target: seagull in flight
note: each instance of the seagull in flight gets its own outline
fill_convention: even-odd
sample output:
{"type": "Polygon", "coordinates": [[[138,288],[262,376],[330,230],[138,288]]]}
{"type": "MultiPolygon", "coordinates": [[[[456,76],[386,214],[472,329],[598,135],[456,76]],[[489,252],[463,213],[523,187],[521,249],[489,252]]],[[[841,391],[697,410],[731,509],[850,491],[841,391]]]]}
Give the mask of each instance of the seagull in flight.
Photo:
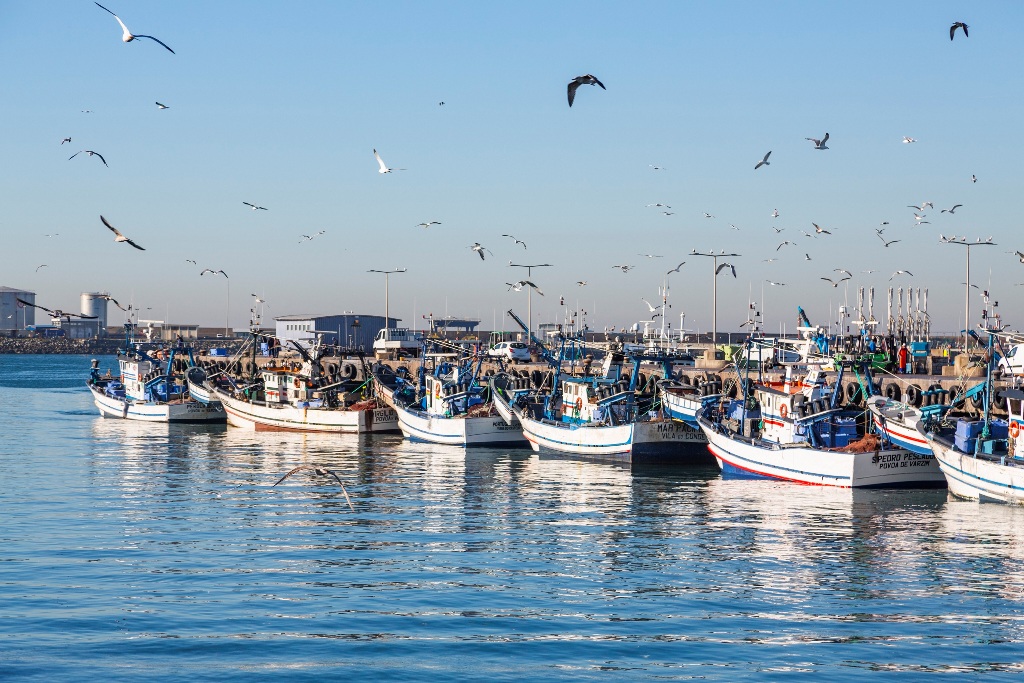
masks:
{"type": "Polygon", "coordinates": [[[781,228],[773,226],[772,225],[772,229],[778,234],[785,230],[785,228],[781,228]]]}
{"type": "Polygon", "coordinates": [[[581,287],[583,287],[587,285],[589,283],[586,281],[577,281],[576,284],[581,287]]]}
{"type": "Polygon", "coordinates": [[[927,224],[931,224],[929,223],[931,222],[922,220],[927,216],[925,215],[920,215],[915,212],[914,217],[917,222],[916,225],[927,224]]]}
{"type": "Polygon", "coordinates": [[[526,280],[521,280],[515,283],[505,283],[509,286],[509,290],[521,291],[524,286],[528,286],[534,289],[542,296],[544,295],[541,289],[535,284],[530,281],[526,280]]]}
{"type": "Polygon", "coordinates": [[[123,242],[139,250],[145,250],[145,249],[126,237],[118,230],[114,227],[101,215],[100,216],[101,222],[115,234],[115,242],[119,243],[123,242]]]}
{"type": "Polygon", "coordinates": [[[727,268],[731,270],[734,278],[737,278],[736,273],[735,266],[730,263],[724,262],[716,268],[715,274],[718,275],[719,273],[727,268]]]}
{"type": "Polygon", "coordinates": [[[709,213],[705,212],[704,213],[704,217],[710,219],[716,218],[714,216],[709,213]]]}
{"type": "Polygon", "coordinates": [[[834,287],[832,288],[837,288],[839,284],[852,278],[848,277],[842,278],[838,281],[834,281],[830,278],[825,277],[821,277],[820,279],[828,282],[834,287]]]}
{"type": "Polygon", "coordinates": [[[350,508],[353,512],[355,511],[346,489],[340,477],[333,471],[321,465],[311,464],[297,466],[288,472],[271,486],[276,486],[292,475],[300,471],[307,470],[311,470],[314,474],[322,476],[330,475],[336,479],[344,494],[350,508]]]}
{"type": "Polygon", "coordinates": [[[809,261],[812,260],[808,253],[805,253],[805,260],[809,261]]]}
{"type": "Polygon", "coordinates": [[[432,225],[441,225],[442,223],[438,221],[431,221],[427,222],[422,222],[415,227],[421,227],[425,229],[430,227],[432,225]]]}
{"type": "Polygon", "coordinates": [[[834,272],[846,274],[849,278],[852,278],[852,273],[845,269],[837,268],[832,271],[834,272]]]}
{"type": "Polygon", "coordinates": [[[642,297],[641,300],[646,304],[648,308],[650,313],[653,313],[664,306],[664,303],[658,306],[654,306],[649,303],[646,299],[642,297]]]}
{"type": "Polygon", "coordinates": [[[783,246],[788,245],[794,245],[796,244],[792,242],[787,240],[778,245],[776,251],[779,251],[783,246]]]}
{"type": "Polygon", "coordinates": [[[770,165],[770,162],[768,160],[772,152],[768,151],[760,161],[755,165],[754,170],[756,170],[762,166],[770,165]]]}
{"type": "Polygon", "coordinates": [[[261,298],[256,294],[251,292],[251,296],[255,298],[254,299],[256,304],[266,304],[266,300],[261,298]]]}
{"type": "Polygon", "coordinates": [[[649,165],[652,169],[656,171],[661,170],[665,170],[665,167],[654,165],[649,165]]]}
{"type": "Polygon", "coordinates": [[[35,272],[38,272],[41,268],[48,267],[49,267],[48,264],[41,264],[35,268],[35,272]]]}
{"type": "Polygon", "coordinates": [[[16,297],[16,301],[24,305],[43,310],[50,314],[54,318],[66,318],[70,320],[71,317],[86,319],[95,319],[98,317],[81,314],[70,313],[64,312],[59,309],[52,310],[37,304],[16,297]]]}
{"type": "Polygon", "coordinates": [[[825,144],[829,138],[829,134],[827,131],[822,139],[804,138],[814,143],[814,148],[818,150],[824,150],[829,149],[825,144]]]}
{"type": "Polygon", "coordinates": [[[484,250],[493,256],[493,252],[489,252],[491,251],[477,242],[469,247],[480,256],[481,260],[485,260],[484,250]]]}
{"type": "Polygon", "coordinates": [[[190,263],[194,265],[197,265],[197,263],[195,260],[189,259],[185,259],[185,261],[190,263]]]}
{"type": "Polygon", "coordinates": [[[645,206],[650,207],[661,207],[669,209],[673,208],[669,205],[664,204],[660,203],[655,203],[653,204],[649,204],[645,206]]]}
{"type": "Polygon", "coordinates": [[[265,207],[259,206],[245,201],[241,202],[245,205],[249,206],[253,210],[269,210],[265,207]]]}
{"type": "Polygon", "coordinates": [[[674,214],[674,212],[664,211],[662,211],[663,214],[667,216],[675,215],[674,214]]]}
{"type": "Polygon", "coordinates": [[[906,144],[916,143],[917,139],[911,137],[905,136],[904,136],[902,140],[903,143],[906,144]]]}
{"type": "Polygon", "coordinates": [[[953,208],[947,209],[943,209],[939,212],[942,213],[947,213],[954,214],[956,209],[961,207],[963,205],[961,204],[957,204],[952,207],[953,208]]]}
{"type": "Polygon", "coordinates": [[[1022,264],[1024,264],[1024,252],[1018,251],[1014,251],[1015,254],[1019,259],[1022,264]]]}
{"type": "Polygon", "coordinates": [[[156,106],[161,110],[170,108],[170,107],[159,102],[155,102],[156,106]]]}
{"type": "Polygon", "coordinates": [[[646,254],[639,254],[637,255],[649,258],[662,258],[663,256],[664,255],[646,254]]]}
{"type": "Polygon", "coordinates": [[[574,77],[567,87],[568,106],[572,107],[575,97],[577,89],[582,85],[586,84],[599,86],[603,89],[606,90],[605,86],[594,76],[590,74],[584,74],[586,75],[574,77]]]}
{"type": "Polygon", "coordinates": [[[380,167],[378,172],[381,174],[389,173],[393,171],[408,170],[403,168],[389,168],[382,159],[375,149],[373,149],[373,153],[380,167]]]}
{"type": "Polygon", "coordinates": [[[207,273],[216,274],[222,274],[226,279],[229,276],[222,270],[204,269],[200,274],[201,276],[207,273]]]}
{"type": "Polygon", "coordinates": [[[161,41],[153,36],[140,34],[132,34],[130,31],[120,18],[112,11],[96,2],[97,6],[111,14],[117,21],[123,30],[123,34],[122,38],[123,42],[128,43],[138,38],[147,38],[155,41],[173,54],[175,53],[171,48],[161,41]]]}
{"type": "Polygon", "coordinates": [[[949,32],[950,40],[952,41],[954,37],[954,34],[957,28],[961,28],[963,31],[965,37],[969,37],[968,30],[969,26],[963,22],[957,21],[950,26],[949,32]]]}
{"type": "Polygon", "coordinates": [[[977,178],[976,175],[972,174],[971,179],[972,179],[972,183],[976,183],[977,182],[977,178]]]}
{"type": "Polygon", "coordinates": [[[905,274],[911,276],[914,274],[909,271],[905,270],[896,270],[889,279],[890,281],[898,275],[902,275],[905,274]]]}
{"type": "Polygon", "coordinates": [[[97,296],[97,298],[103,299],[111,302],[121,310],[123,311],[127,311],[127,309],[121,305],[118,301],[108,294],[102,294],[97,296]]]}
{"type": "Polygon", "coordinates": [[[762,259],[762,262],[770,263],[775,261],[779,259],[774,258],[770,258],[768,259],[762,259]]]}
{"type": "Polygon", "coordinates": [[[60,235],[60,233],[53,233],[51,234],[45,234],[44,236],[48,238],[55,237],[60,235]]]}
{"type": "Polygon", "coordinates": [[[62,139],[61,143],[62,145],[65,143],[69,143],[73,140],[72,139],[71,137],[66,137],[62,139]]]}
{"type": "Polygon", "coordinates": [[[521,244],[525,250],[527,247],[525,241],[523,241],[510,234],[503,234],[500,236],[504,236],[513,239],[516,244],[521,244]]]}
{"type": "Polygon", "coordinates": [[[768,280],[764,281],[769,285],[774,286],[787,286],[786,283],[776,282],[768,280]]]}
{"type": "Polygon", "coordinates": [[[104,165],[109,167],[104,157],[100,154],[96,152],[89,150],[81,150],[72,155],[69,159],[70,160],[82,153],[86,153],[90,156],[96,156],[100,158],[104,165]]]}
{"type": "Polygon", "coordinates": [[[890,245],[894,243],[900,242],[902,240],[888,240],[890,241],[885,240],[883,236],[879,233],[879,237],[883,242],[885,248],[886,246],[886,248],[890,245]]]}
{"type": "Polygon", "coordinates": [[[911,208],[917,211],[923,211],[927,208],[934,208],[934,204],[931,202],[923,202],[920,206],[912,205],[908,205],[907,208],[911,208]]]}
{"type": "Polygon", "coordinates": [[[773,211],[771,215],[772,218],[777,218],[779,217],[779,213],[777,209],[773,209],[773,211]]]}
{"type": "Polygon", "coordinates": [[[818,234],[827,234],[829,235],[833,234],[831,232],[820,227],[815,223],[811,222],[815,229],[817,235],[818,234]]]}
{"type": "Polygon", "coordinates": [[[626,273],[627,271],[635,267],[632,265],[614,265],[611,267],[621,269],[622,273],[626,273]]]}
{"type": "Polygon", "coordinates": [[[687,262],[680,262],[675,268],[670,270],[666,272],[666,275],[670,274],[674,272],[680,272],[681,267],[687,262]]]}

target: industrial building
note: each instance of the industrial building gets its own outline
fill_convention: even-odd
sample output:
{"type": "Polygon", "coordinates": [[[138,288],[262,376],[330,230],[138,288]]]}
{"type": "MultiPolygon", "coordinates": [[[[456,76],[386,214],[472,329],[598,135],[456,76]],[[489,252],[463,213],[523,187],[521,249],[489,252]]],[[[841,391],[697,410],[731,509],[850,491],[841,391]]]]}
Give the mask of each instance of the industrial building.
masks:
{"type": "Polygon", "coordinates": [[[292,339],[308,346],[315,337],[313,331],[325,332],[323,343],[359,349],[371,354],[373,341],[379,330],[385,327],[397,327],[400,319],[388,317],[386,325],[385,316],[359,315],[352,313],[345,313],[336,315],[287,315],[274,318],[276,326],[275,334],[283,345],[292,339]]]}
{"type": "Polygon", "coordinates": [[[21,304],[16,300],[19,298],[35,304],[35,293],[21,289],[4,286],[0,286],[0,331],[11,332],[25,330],[27,326],[35,326],[35,308],[21,304]]]}

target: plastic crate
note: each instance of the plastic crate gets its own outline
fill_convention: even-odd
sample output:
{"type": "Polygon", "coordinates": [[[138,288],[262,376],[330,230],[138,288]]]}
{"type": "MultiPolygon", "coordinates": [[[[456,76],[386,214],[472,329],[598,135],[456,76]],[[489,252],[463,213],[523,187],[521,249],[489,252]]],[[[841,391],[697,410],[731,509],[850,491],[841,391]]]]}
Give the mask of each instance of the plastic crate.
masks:
{"type": "Polygon", "coordinates": [[[978,436],[982,432],[983,422],[981,421],[972,421],[961,419],[957,421],[956,434],[956,439],[971,439],[978,436]]]}

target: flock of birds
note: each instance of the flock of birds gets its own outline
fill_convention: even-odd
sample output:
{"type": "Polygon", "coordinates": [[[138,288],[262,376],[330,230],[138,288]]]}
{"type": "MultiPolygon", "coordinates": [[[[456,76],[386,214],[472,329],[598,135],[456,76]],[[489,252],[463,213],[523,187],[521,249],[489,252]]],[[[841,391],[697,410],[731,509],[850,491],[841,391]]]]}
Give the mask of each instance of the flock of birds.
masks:
{"type": "MultiPolygon", "coordinates": [[[[122,42],[129,43],[141,38],[154,42],[174,55],[174,50],[156,36],[132,32],[115,12],[96,2],[97,7],[113,16],[122,31],[122,42]]],[[[586,85],[595,86],[607,92],[606,86],[595,75],[587,73],[573,78],[567,84],[567,105],[572,108],[580,87],[586,85]]],[[[116,243],[124,243],[138,250],[145,250],[142,246],[125,235],[101,215],[99,220],[112,232],[116,243]]],[[[914,226],[930,224],[924,211],[935,208],[933,202],[923,202],[919,205],[912,205],[914,226]]],[[[852,272],[842,268],[837,268],[833,270],[844,277],[819,277],[822,281],[834,288],[852,279],[852,272]]],[[[383,159],[375,147],[372,151],[380,175],[408,170],[403,167],[391,167],[383,159]]],[[[805,137],[815,151],[829,151],[830,132],[826,132],[820,137],[805,137]]],[[[541,288],[530,279],[522,279],[515,282],[505,282],[509,290],[520,291],[524,288],[530,288],[543,295],[541,288]]],[[[833,231],[812,222],[813,232],[802,230],[802,236],[813,239],[833,235],[833,231]]],[[[883,234],[889,222],[885,221],[875,231],[885,249],[904,241],[900,239],[889,239],[883,234]]],[[[493,257],[495,253],[478,241],[467,247],[483,261],[489,255],[493,257]]],[[[734,263],[716,261],[715,275],[725,272],[731,273],[735,279],[738,274],[734,263]]],[[[82,149],[70,156],[69,161],[81,155],[98,158],[105,166],[110,167],[104,156],[95,150],[82,149]]],[[[662,202],[646,204],[667,216],[676,215],[672,206],[662,202]]],[[[967,37],[969,27],[966,23],[958,21],[950,25],[949,34],[952,41],[958,29],[967,37]]],[[[771,165],[772,150],[768,150],[754,166],[755,171],[771,165]]],[[[527,251],[527,242],[511,234],[503,233],[500,237],[512,240],[515,246],[527,251]]],[[[311,241],[327,232],[321,230],[315,233],[301,235],[299,243],[311,241]]],[[[255,212],[268,211],[267,207],[243,200],[242,204],[255,212]]],[[[776,253],[788,246],[799,247],[798,243],[786,238],[776,246],[776,253]]],[[[203,268],[200,276],[207,274],[229,276],[223,269],[203,268]]],[[[611,266],[625,274],[636,267],[632,264],[622,263],[611,266]]],[[[416,225],[425,229],[442,225],[442,221],[430,220],[416,225]]],[[[952,215],[964,205],[957,203],[939,213],[952,215]]],[[[913,276],[909,270],[900,269],[894,272],[889,280],[902,275],[913,276]]],[[[917,143],[915,138],[904,135],[902,142],[906,144],[917,143]]],[[[765,283],[771,286],[785,286],[785,283],[766,279],[765,283]]],[[[652,314],[659,308],[641,298],[652,314]]],[[[651,259],[662,258],[660,254],[641,254],[640,257],[651,259]]],[[[651,164],[650,168],[655,171],[666,171],[666,166],[651,164]]],[[[664,274],[679,273],[684,261],[664,274]]],[[[773,225],[774,234],[781,234],[786,228],[773,225]]],[[[588,280],[576,280],[578,287],[587,287],[588,280]]],[[[704,219],[715,220],[715,216],[708,212],[703,212],[704,219]]],[[[157,100],[156,105],[161,111],[170,108],[157,100]]],[[[813,261],[810,252],[804,251],[804,261],[813,261]]],[[[60,144],[71,143],[73,139],[69,136],[62,139],[60,144]]],[[[779,210],[774,210],[771,215],[774,220],[780,217],[779,210]]],[[[729,222],[730,229],[739,231],[741,227],[729,222]]],[[[940,235],[941,241],[956,241],[955,237],[945,238],[940,235]]],[[[773,263],[778,258],[766,258],[764,262],[773,263]]],[[[1024,255],[1016,251],[1023,264],[1024,255]]],[[[972,174],[971,181],[976,183],[978,178],[972,174]]],[[[186,259],[188,263],[197,264],[193,259],[186,259]]],[[[48,266],[42,263],[35,271],[48,266]]],[[[440,100],[437,106],[444,106],[445,102],[440,100]]]]}

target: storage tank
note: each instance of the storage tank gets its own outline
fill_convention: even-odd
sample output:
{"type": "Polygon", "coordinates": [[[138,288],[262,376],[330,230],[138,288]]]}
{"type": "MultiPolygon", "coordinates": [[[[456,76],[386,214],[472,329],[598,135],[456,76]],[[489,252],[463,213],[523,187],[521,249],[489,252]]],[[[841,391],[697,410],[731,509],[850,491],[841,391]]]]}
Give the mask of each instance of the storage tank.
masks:
{"type": "Polygon", "coordinates": [[[100,335],[104,334],[107,326],[107,293],[81,293],[81,315],[96,316],[100,335]]]}

